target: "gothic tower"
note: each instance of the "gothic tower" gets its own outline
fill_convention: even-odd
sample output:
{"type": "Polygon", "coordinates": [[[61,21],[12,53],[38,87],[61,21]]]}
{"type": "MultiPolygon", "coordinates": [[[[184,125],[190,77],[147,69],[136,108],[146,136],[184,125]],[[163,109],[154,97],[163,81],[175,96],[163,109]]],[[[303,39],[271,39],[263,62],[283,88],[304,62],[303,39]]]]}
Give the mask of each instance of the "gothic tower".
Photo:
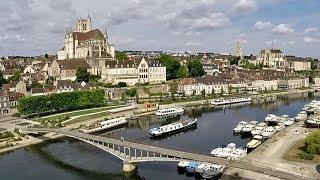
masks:
{"type": "Polygon", "coordinates": [[[235,56],[237,56],[241,58],[242,60],[243,56],[243,53],[241,45],[240,36],[238,36],[236,44],[236,49],[235,56]]]}
{"type": "Polygon", "coordinates": [[[83,19],[77,19],[76,27],[76,31],[79,32],[84,32],[84,33],[88,32],[92,30],[92,25],[91,18],[89,15],[87,18],[83,19]]]}

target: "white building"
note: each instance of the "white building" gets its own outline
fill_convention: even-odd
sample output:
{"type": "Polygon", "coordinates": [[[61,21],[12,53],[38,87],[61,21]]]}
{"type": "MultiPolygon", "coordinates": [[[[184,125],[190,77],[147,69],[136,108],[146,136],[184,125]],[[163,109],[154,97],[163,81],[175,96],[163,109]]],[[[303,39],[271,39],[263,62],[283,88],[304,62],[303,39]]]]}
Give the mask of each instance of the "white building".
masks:
{"type": "Polygon", "coordinates": [[[286,58],[288,62],[289,66],[289,68],[293,69],[295,71],[310,71],[311,69],[311,63],[309,59],[305,58],[296,57],[292,56],[287,56],[286,58]]]}
{"type": "Polygon", "coordinates": [[[92,24],[91,17],[88,17],[84,19],[78,19],[76,25],[76,31],[71,30],[73,29],[68,29],[66,35],[65,34],[64,46],[58,53],[58,59],[60,60],[78,58],[84,58],[101,57],[105,58],[109,57],[114,58],[115,56],[115,46],[111,44],[108,40],[107,31],[102,32],[102,30],[96,29],[92,30],[92,24]]]}
{"type": "Polygon", "coordinates": [[[216,93],[214,94],[224,93],[228,93],[229,87],[225,80],[220,76],[205,76],[201,77],[191,78],[186,78],[181,81],[178,86],[178,89],[179,93],[185,93],[185,95],[189,96],[194,94],[195,95],[201,95],[201,93],[204,89],[205,93],[205,94],[209,94],[216,93]]]}
{"type": "Polygon", "coordinates": [[[157,60],[147,60],[144,58],[139,58],[135,60],[113,61],[104,61],[104,65],[101,71],[101,78],[104,79],[108,83],[117,84],[120,82],[125,82],[129,85],[134,85],[140,83],[147,83],[156,84],[166,82],[166,67],[161,65],[157,60]]]}

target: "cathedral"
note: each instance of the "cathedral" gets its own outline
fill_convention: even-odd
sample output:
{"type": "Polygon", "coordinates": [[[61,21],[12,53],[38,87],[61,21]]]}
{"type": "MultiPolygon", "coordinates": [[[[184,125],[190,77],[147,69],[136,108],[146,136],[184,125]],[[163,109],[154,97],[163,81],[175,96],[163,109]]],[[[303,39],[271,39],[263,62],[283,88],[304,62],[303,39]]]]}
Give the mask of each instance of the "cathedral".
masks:
{"type": "Polygon", "coordinates": [[[78,19],[76,23],[76,31],[73,31],[70,27],[67,31],[64,42],[64,46],[58,53],[58,58],[59,60],[79,58],[115,58],[115,46],[109,42],[106,30],[103,31],[98,29],[92,29],[92,24],[91,17],[89,16],[84,19],[78,19]]]}

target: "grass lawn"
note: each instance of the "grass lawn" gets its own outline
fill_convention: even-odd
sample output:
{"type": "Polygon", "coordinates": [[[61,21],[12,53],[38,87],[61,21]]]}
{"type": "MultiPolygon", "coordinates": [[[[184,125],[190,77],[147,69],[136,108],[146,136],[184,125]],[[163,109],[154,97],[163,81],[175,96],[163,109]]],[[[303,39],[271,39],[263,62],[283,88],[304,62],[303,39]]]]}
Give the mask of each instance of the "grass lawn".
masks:
{"type": "Polygon", "coordinates": [[[103,117],[109,115],[109,113],[107,112],[102,112],[100,113],[94,114],[86,116],[79,117],[69,121],[65,123],[62,123],[65,125],[72,124],[72,123],[84,121],[92,119],[97,118],[103,117]]]}
{"type": "MultiPolygon", "coordinates": [[[[67,116],[70,117],[83,115],[92,113],[99,112],[115,108],[114,106],[106,106],[108,107],[104,107],[91,109],[76,111],[74,111],[66,113],[62,113],[55,115],[53,115],[45,117],[38,118],[35,120],[39,120],[39,119],[43,120],[60,119],[61,119],[67,116]]],[[[120,105],[122,106],[118,106],[118,107],[122,107],[126,105],[120,105]]]]}
{"type": "Polygon", "coordinates": [[[304,141],[305,141],[304,139],[299,141],[284,154],[283,158],[286,160],[296,162],[304,163],[319,164],[320,162],[320,155],[316,155],[314,159],[312,160],[306,160],[302,159],[297,155],[302,152],[304,152],[300,149],[304,146],[304,141]]]}

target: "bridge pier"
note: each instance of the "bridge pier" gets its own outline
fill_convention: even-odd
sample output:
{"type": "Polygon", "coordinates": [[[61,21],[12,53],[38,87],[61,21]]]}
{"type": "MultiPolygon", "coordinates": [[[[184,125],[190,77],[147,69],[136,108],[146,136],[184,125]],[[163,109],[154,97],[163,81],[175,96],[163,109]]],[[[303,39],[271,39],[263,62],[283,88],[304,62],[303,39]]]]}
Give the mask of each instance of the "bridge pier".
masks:
{"type": "Polygon", "coordinates": [[[123,171],[126,172],[132,172],[136,170],[137,168],[137,163],[132,163],[125,161],[123,163],[123,171]]]}

